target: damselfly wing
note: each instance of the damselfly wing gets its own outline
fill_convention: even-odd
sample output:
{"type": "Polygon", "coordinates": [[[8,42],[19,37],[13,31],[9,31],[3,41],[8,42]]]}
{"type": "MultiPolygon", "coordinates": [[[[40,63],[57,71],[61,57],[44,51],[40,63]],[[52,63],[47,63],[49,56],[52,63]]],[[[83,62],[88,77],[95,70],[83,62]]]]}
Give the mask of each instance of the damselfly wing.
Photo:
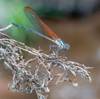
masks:
{"type": "Polygon", "coordinates": [[[42,30],[43,29],[45,34],[44,35],[48,34],[46,35],[54,39],[58,39],[59,38],[57,34],[49,28],[50,27],[46,25],[35,12],[35,10],[34,12],[32,8],[28,6],[29,7],[25,7],[25,12],[31,22],[32,22],[33,18],[37,18],[35,19],[38,20],[38,24],[41,25],[42,30]]]}

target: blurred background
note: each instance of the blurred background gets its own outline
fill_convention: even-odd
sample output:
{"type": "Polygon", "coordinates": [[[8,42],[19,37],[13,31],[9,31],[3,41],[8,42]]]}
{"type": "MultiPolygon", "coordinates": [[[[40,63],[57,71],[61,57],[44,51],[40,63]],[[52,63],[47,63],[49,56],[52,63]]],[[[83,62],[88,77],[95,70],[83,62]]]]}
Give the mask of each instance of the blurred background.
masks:
{"type": "MultiPolygon", "coordinates": [[[[64,41],[69,43],[71,46],[70,50],[66,52],[67,55],[69,59],[70,60],[79,62],[91,67],[94,67],[94,69],[90,70],[92,79],[93,79],[92,83],[87,83],[89,82],[81,80],[79,81],[79,85],[78,87],[74,87],[66,82],[60,84],[56,86],[54,85],[50,86],[51,91],[49,95],[48,99],[99,99],[100,97],[100,76],[99,78],[100,72],[100,10],[100,0],[26,0],[27,4],[31,5],[41,16],[44,22],[50,26],[55,32],[57,32],[64,41]]],[[[10,71],[3,67],[1,63],[0,70],[0,99],[34,99],[32,98],[37,99],[35,93],[30,95],[27,94],[27,95],[19,93],[12,92],[8,90],[8,84],[11,79],[11,75],[10,71]]],[[[47,47],[49,42],[46,43],[45,40],[42,40],[40,45],[41,45],[42,48],[46,50],[47,47]],[[45,47],[44,45],[45,42],[45,47]]]]}

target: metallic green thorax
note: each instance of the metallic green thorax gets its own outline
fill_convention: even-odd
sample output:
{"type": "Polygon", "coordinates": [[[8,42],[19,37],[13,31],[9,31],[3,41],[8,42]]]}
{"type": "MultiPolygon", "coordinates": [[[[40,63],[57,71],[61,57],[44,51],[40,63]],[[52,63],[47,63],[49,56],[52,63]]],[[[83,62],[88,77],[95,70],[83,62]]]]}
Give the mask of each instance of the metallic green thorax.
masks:
{"type": "MultiPolygon", "coordinates": [[[[15,23],[23,26],[27,29],[32,28],[38,31],[41,31],[39,25],[38,26],[37,21],[34,17],[31,23],[30,21],[27,17],[24,10],[24,7],[28,5],[23,1],[25,0],[21,1],[23,0],[0,0],[0,26],[7,26],[8,24],[15,23]]],[[[8,30],[7,31],[8,34],[13,38],[19,41],[23,42],[27,44],[35,43],[36,39],[37,41],[37,36],[33,33],[32,33],[25,31],[22,27],[22,30],[20,27],[20,29],[14,26],[8,30]]]]}

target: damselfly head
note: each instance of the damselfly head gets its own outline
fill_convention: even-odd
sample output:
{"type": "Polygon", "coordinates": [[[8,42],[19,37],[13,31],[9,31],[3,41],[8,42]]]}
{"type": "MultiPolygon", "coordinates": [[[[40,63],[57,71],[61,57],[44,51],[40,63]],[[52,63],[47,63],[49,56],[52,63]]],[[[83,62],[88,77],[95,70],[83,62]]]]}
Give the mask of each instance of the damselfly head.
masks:
{"type": "Polygon", "coordinates": [[[64,49],[69,50],[70,47],[71,46],[60,39],[57,39],[55,42],[58,46],[60,49],[64,49]]]}

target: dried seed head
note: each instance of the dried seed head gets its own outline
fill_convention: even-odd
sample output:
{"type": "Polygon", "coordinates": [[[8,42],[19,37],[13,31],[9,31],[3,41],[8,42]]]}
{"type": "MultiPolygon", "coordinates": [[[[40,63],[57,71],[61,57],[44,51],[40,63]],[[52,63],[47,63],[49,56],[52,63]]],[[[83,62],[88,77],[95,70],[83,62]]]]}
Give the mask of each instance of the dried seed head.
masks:
{"type": "MultiPolygon", "coordinates": [[[[37,50],[34,48],[29,47],[22,43],[14,40],[7,37],[3,38],[0,38],[0,60],[4,62],[4,63],[11,71],[13,75],[11,83],[9,84],[9,88],[14,91],[26,93],[31,93],[35,90],[38,96],[38,99],[46,99],[46,97],[44,94],[49,92],[48,84],[54,80],[54,78],[58,76],[58,78],[56,82],[54,83],[64,82],[62,81],[67,80],[69,81],[71,73],[75,78],[78,76],[82,77],[80,78],[85,78],[91,81],[91,78],[88,71],[86,66],[77,62],[69,61],[67,57],[59,55],[59,53],[57,56],[55,51],[52,51],[48,54],[43,53],[43,51],[37,50]],[[28,58],[24,56],[29,56],[29,58],[28,58]]],[[[77,81],[75,84],[73,80],[71,80],[71,81],[74,86],[78,86],[78,85],[77,81]]],[[[0,34],[0,35],[4,35],[2,34],[0,34]]]]}

